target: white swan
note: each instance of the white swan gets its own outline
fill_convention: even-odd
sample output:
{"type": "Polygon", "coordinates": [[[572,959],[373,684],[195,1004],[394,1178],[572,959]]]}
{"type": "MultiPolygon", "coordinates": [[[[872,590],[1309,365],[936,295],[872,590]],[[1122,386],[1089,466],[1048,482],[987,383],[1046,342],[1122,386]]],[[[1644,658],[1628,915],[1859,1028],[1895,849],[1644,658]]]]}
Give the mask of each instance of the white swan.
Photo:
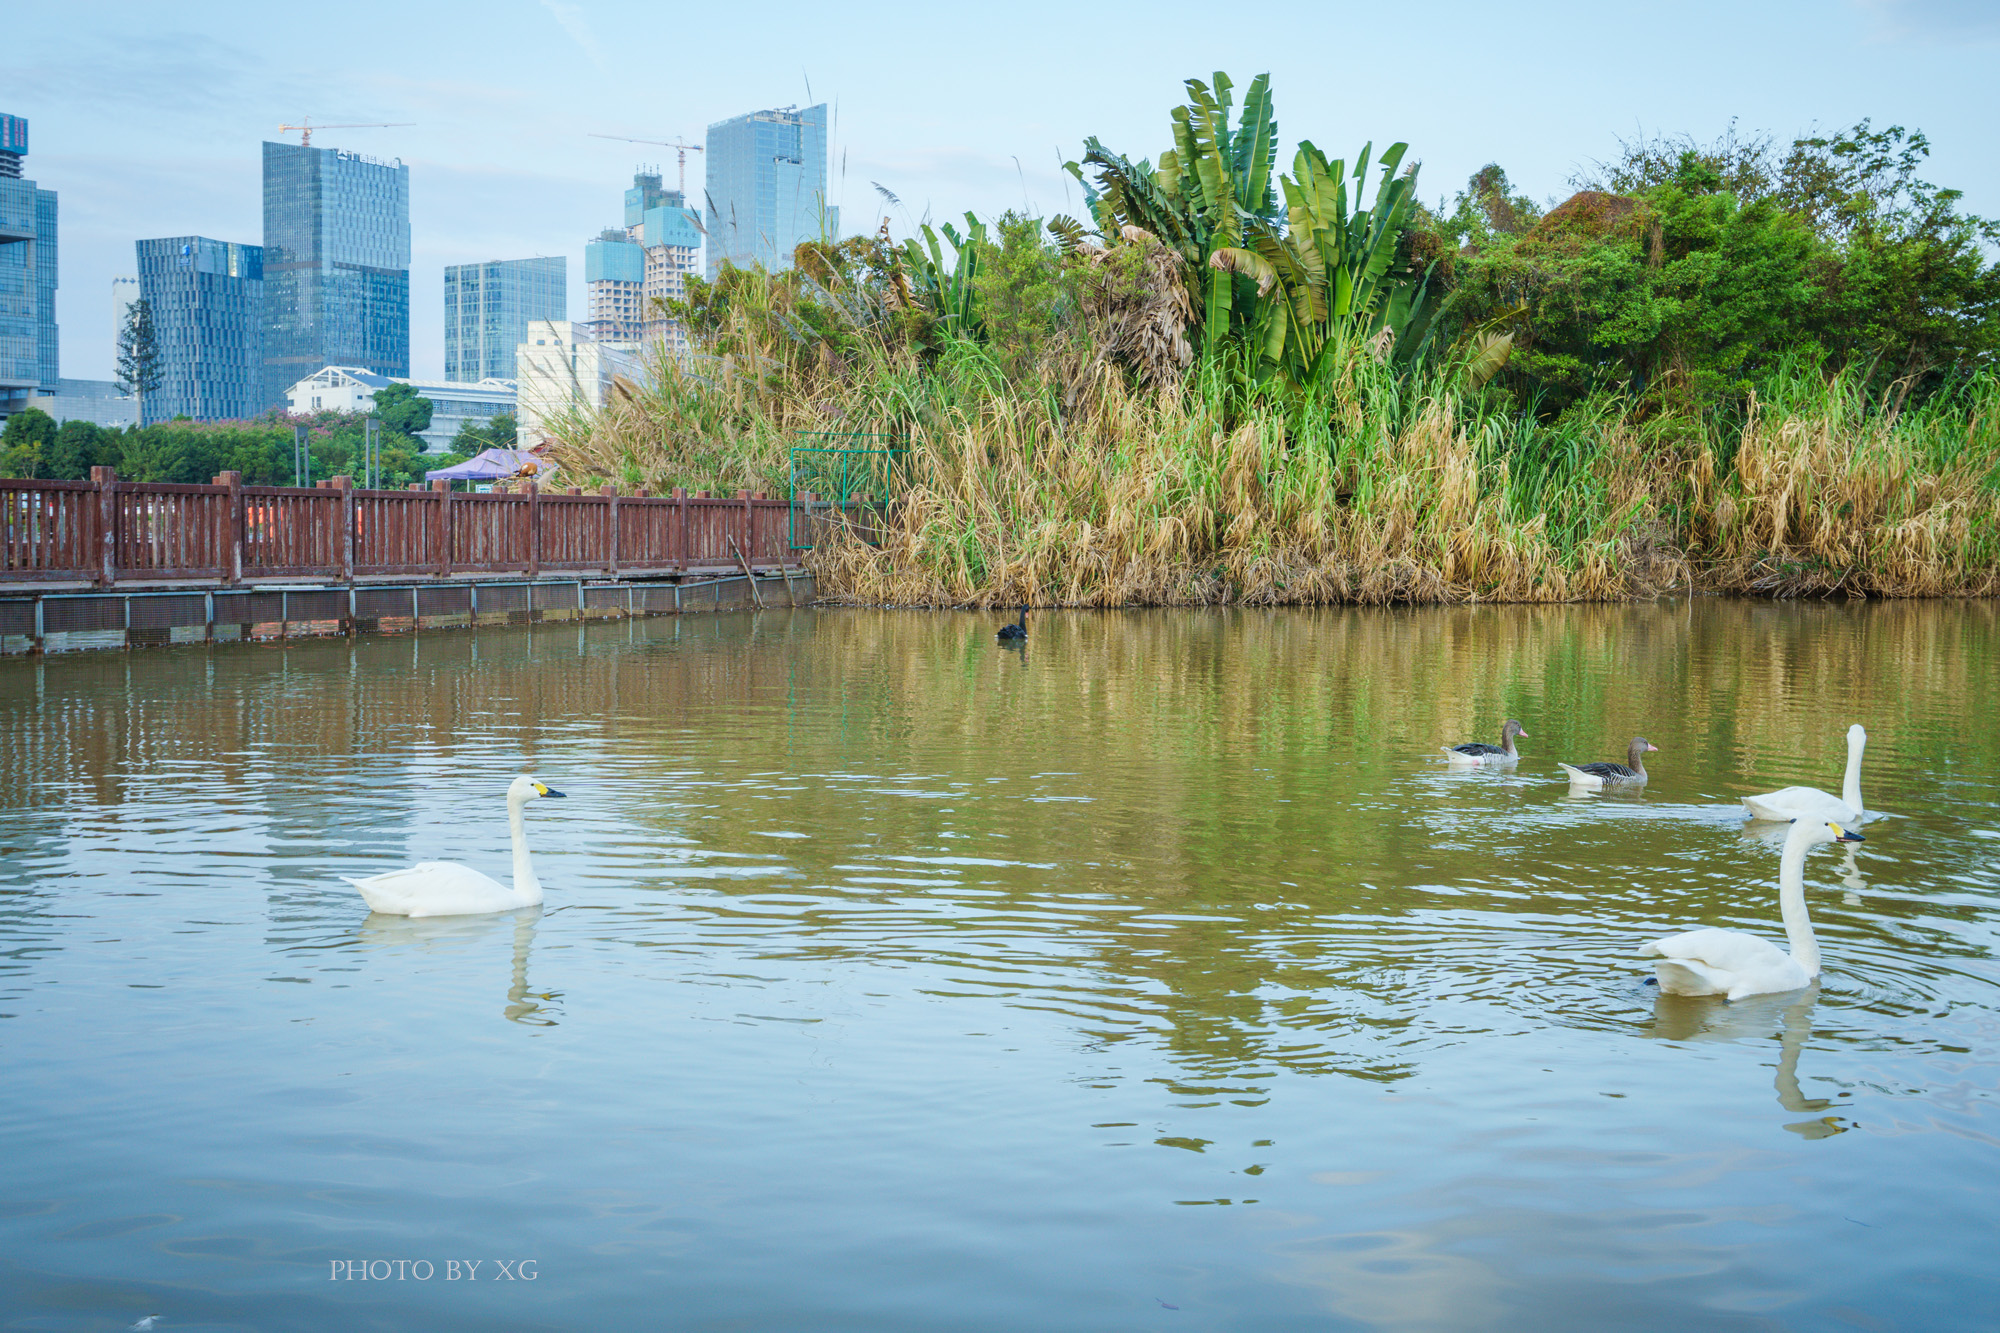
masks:
{"type": "Polygon", "coordinates": [[[483,914],[508,911],[542,903],[544,893],[533,869],[524,829],[523,808],[527,801],[538,797],[562,797],[566,794],[551,789],[532,777],[518,776],[506,791],[514,867],[512,889],[482,873],[456,863],[428,862],[363,878],[341,876],[358,889],[372,910],[386,914],[417,917],[483,914]]]}
{"type": "Polygon", "coordinates": [[[1804,897],[1803,868],[1809,848],[1829,843],[1866,841],[1863,837],[1833,821],[1796,821],[1786,839],[1780,867],[1779,897],[1790,953],[1746,932],[1715,928],[1693,930],[1647,943],[1639,953],[1661,957],[1654,969],[1663,993],[1683,995],[1725,995],[1731,1000],[1804,988],[1820,974],[1820,956],[1804,897]]]}
{"type": "Polygon", "coordinates": [[[1848,754],[1841,798],[1819,789],[1808,787],[1791,787],[1742,799],[1752,819],[1776,821],[1805,820],[1820,822],[1861,823],[1867,818],[1861,797],[1859,772],[1867,738],[1864,728],[1857,722],[1847,732],[1848,754]]]}

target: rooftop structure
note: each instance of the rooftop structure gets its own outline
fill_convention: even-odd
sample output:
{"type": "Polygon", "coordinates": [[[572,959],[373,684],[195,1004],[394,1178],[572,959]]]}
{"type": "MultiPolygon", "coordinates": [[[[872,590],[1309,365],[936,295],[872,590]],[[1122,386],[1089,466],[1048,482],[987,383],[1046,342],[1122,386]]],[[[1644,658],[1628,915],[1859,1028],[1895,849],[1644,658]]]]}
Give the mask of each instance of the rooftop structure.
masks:
{"type": "Polygon", "coordinates": [[[39,395],[31,405],[46,413],[59,423],[80,420],[107,427],[130,427],[139,425],[139,399],[127,394],[113,381],[65,379],[60,379],[55,393],[39,395]]]}

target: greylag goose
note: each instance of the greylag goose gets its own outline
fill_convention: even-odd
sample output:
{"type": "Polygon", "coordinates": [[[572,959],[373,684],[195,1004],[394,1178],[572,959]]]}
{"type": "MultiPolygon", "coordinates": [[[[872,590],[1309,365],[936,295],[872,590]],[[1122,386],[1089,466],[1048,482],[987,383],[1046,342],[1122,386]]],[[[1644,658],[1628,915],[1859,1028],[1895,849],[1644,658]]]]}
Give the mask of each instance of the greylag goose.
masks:
{"type": "Polygon", "coordinates": [[[1449,747],[1442,747],[1450,764],[1467,766],[1511,764],[1520,758],[1515,745],[1515,737],[1528,737],[1520,721],[1511,718],[1506,720],[1501,731],[1501,744],[1497,746],[1481,742],[1469,742],[1449,747]]]}
{"type": "Polygon", "coordinates": [[[1644,752],[1657,752],[1658,748],[1642,737],[1635,737],[1628,748],[1628,763],[1595,762],[1577,766],[1559,763],[1574,788],[1598,790],[1614,786],[1631,786],[1644,785],[1648,778],[1643,759],[1644,752]]]}

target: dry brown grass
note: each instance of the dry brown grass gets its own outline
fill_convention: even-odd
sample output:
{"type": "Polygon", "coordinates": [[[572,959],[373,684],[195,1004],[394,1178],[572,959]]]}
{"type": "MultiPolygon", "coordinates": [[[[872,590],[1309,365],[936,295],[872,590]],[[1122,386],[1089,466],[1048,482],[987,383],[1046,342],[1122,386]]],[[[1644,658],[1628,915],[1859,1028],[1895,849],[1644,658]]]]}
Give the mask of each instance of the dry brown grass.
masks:
{"type": "Polygon", "coordinates": [[[1978,399],[1964,412],[1939,411],[1934,419],[1900,423],[1867,414],[1836,391],[1778,411],[1754,403],[1729,472],[1720,474],[1712,451],[1703,455],[1691,476],[1695,533],[1706,565],[1702,583],[1715,589],[1785,596],[1888,596],[1991,595],[2000,591],[2000,488],[1995,487],[1996,422],[1978,399]]]}

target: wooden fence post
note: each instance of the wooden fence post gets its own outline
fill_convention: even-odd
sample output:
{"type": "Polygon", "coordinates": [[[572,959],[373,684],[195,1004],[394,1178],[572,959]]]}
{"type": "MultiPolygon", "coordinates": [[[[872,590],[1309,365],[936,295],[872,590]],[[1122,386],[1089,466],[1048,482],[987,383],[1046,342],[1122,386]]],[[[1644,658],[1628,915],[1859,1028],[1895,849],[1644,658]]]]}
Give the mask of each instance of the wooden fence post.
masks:
{"type": "Polygon", "coordinates": [[[116,579],[117,534],[116,469],[108,466],[92,466],[90,478],[97,488],[100,526],[100,557],[97,583],[105,587],[113,586],[116,579]]]}
{"type": "Polygon", "coordinates": [[[454,510],[450,480],[439,478],[429,484],[437,497],[438,513],[436,528],[440,535],[441,548],[438,555],[437,568],[439,577],[450,577],[452,566],[454,534],[453,527],[454,510]]]}
{"type": "Polygon", "coordinates": [[[352,583],[355,564],[355,523],[357,512],[352,477],[343,475],[331,478],[331,486],[339,493],[339,508],[340,540],[338,544],[339,559],[338,580],[352,583]]]}
{"type": "Polygon", "coordinates": [[[527,497],[529,538],[527,577],[534,578],[539,576],[541,535],[540,493],[538,483],[531,479],[523,483],[527,497]]]}
{"type": "Polygon", "coordinates": [[[607,497],[608,511],[607,519],[609,547],[607,566],[611,578],[618,578],[620,570],[620,548],[621,544],[619,496],[616,484],[606,483],[601,487],[601,494],[607,497]]]}
{"type": "Polygon", "coordinates": [[[242,549],[244,537],[244,506],[240,471],[227,470],[215,476],[215,484],[228,487],[225,533],[227,548],[223,553],[223,582],[231,587],[240,584],[242,579],[242,549]]]}
{"type": "Polygon", "coordinates": [[[688,568],[689,526],[689,498],[686,488],[676,486],[672,492],[677,503],[678,533],[674,546],[676,567],[683,575],[688,568]]]}

